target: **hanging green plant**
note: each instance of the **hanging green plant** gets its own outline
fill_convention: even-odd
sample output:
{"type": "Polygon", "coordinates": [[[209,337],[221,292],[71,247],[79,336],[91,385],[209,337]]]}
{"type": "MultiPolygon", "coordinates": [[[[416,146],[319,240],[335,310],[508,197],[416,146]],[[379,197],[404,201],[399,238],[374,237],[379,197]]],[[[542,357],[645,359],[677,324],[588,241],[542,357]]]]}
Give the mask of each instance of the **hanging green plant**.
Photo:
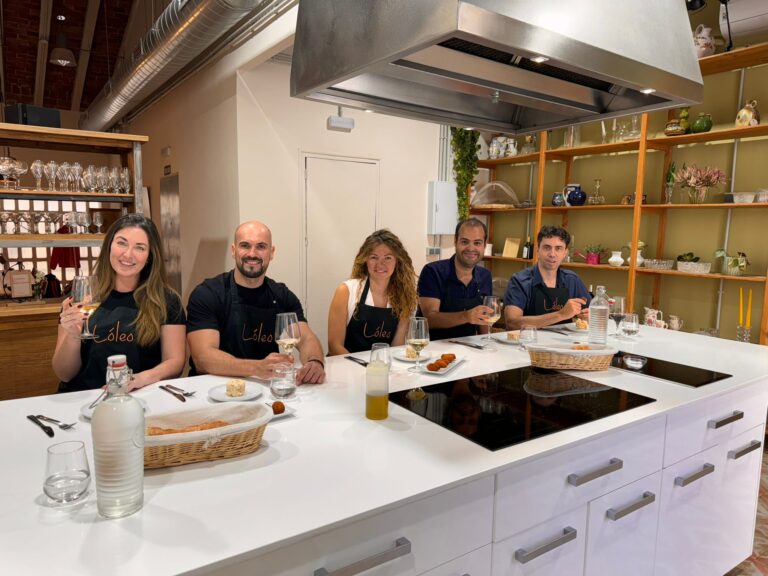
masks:
{"type": "Polygon", "coordinates": [[[453,155],[453,172],[456,183],[458,215],[460,220],[469,217],[469,204],[467,196],[469,187],[473,183],[478,172],[477,165],[479,145],[478,146],[479,132],[465,129],[451,127],[451,143],[453,155]]]}

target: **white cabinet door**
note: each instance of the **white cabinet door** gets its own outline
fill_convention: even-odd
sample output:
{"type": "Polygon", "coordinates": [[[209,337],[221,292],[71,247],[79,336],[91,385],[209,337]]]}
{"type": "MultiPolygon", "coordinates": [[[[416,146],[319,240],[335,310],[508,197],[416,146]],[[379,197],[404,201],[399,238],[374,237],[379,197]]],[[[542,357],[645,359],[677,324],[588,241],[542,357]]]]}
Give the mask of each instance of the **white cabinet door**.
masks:
{"type": "Polygon", "coordinates": [[[486,546],[424,573],[419,576],[491,576],[491,558],[492,548],[490,544],[486,546]]]}
{"type": "Polygon", "coordinates": [[[493,555],[492,576],[582,576],[584,567],[585,539],[587,507],[583,506],[577,509],[551,519],[493,545],[493,555]]]}
{"type": "Polygon", "coordinates": [[[655,574],[659,576],[680,576],[689,574],[699,576],[722,576],[723,572],[716,569],[718,562],[717,554],[719,549],[716,544],[722,537],[721,515],[718,511],[729,504],[721,501],[721,484],[726,456],[721,446],[716,446],[664,469],[662,476],[660,511],[655,574]]]}
{"type": "Polygon", "coordinates": [[[602,576],[616,574],[623,576],[653,576],[654,560],[659,509],[659,500],[661,480],[661,472],[657,472],[595,500],[589,503],[587,531],[585,576],[602,576]]]}

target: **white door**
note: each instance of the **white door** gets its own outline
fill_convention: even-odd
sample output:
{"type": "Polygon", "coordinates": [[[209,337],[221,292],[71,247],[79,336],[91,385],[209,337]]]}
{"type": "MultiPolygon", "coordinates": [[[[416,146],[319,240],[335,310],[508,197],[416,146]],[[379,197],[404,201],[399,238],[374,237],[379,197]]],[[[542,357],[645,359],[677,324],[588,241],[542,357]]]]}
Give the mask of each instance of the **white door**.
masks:
{"type": "Polygon", "coordinates": [[[340,283],[349,278],[355,256],[364,239],[377,228],[377,206],[379,194],[379,163],[375,160],[310,155],[304,156],[305,175],[304,188],[304,205],[305,237],[303,260],[304,286],[303,302],[308,322],[321,341],[323,348],[327,353],[327,319],[329,306],[335,289],[340,283]]]}

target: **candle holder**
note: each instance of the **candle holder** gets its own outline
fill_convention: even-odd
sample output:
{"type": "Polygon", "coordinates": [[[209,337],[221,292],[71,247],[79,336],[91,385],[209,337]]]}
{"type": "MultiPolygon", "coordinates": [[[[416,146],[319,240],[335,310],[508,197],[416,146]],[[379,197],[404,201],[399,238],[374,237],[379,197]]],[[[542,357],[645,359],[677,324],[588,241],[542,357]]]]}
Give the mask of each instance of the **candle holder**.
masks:
{"type": "Polygon", "coordinates": [[[736,340],[740,342],[744,342],[749,343],[751,340],[751,329],[743,325],[737,325],[736,330],[736,340]]]}

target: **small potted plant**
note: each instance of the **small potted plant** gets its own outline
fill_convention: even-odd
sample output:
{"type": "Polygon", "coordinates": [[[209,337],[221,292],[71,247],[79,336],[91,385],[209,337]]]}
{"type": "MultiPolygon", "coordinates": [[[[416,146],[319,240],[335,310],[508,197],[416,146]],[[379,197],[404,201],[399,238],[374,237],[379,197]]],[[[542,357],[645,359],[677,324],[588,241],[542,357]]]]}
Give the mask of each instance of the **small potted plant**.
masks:
{"type": "Polygon", "coordinates": [[[575,251],[575,255],[585,259],[586,263],[595,265],[600,263],[600,257],[605,248],[600,244],[593,245],[588,243],[585,248],[586,255],[578,251],[575,251]]]}
{"type": "Polygon", "coordinates": [[[722,273],[727,275],[738,276],[742,275],[746,268],[750,263],[745,252],[737,252],[736,256],[729,255],[725,249],[718,249],[715,253],[715,257],[723,257],[723,262],[722,273]]]}
{"type": "Polygon", "coordinates": [[[700,257],[697,256],[692,252],[681,254],[676,257],[677,264],[677,269],[682,272],[702,274],[706,274],[710,272],[711,266],[711,262],[700,262],[700,257]]]}

